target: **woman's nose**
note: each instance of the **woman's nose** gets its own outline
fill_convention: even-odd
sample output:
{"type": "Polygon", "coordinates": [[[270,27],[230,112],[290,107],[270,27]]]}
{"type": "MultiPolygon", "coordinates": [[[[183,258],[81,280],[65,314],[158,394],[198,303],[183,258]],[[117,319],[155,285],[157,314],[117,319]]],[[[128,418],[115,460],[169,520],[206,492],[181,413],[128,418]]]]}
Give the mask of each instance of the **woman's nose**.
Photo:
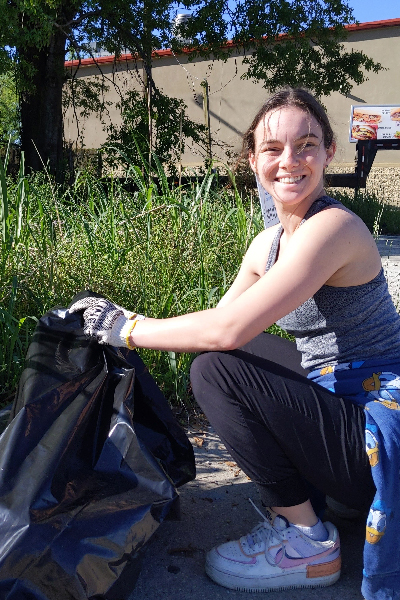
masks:
{"type": "Polygon", "coordinates": [[[300,160],[300,156],[297,150],[298,149],[288,145],[283,148],[280,160],[280,166],[289,169],[297,165],[300,160]]]}

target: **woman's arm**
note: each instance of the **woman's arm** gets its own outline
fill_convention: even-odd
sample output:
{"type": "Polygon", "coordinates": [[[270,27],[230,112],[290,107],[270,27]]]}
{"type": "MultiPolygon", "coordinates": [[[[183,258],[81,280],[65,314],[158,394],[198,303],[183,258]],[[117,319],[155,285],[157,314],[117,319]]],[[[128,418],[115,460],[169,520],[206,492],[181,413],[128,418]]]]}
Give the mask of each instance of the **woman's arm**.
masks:
{"type": "Polygon", "coordinates": [[[265,268],[273,239],[278,227],[272,227],[264,230],[255,237],[249,247],[244,257],[237,275],[233,283],[229,289],[221,299],[218,304],[218,308],[225,306],[241,295],[244,291],[250,287],[263,276],[265,272],[265,268]]]}
{"type": "Polygon", "coordinates": [[[149,319],[138,322],[131,336],[131,343],[136,346],[161,350],[187,351],[194,352],[208,350],[229,350],[241,346],[314,295],[328,281],[335,275],[335,285],[358,285],[357,281],[350,278],[353,269],[357,275],[364,267],[371,270],[370,280],[380,271],[369,235],[365,233],[365,225],[350,213],[338,208],[331,208],[316,215],[301,226],[288,242],[277,263],[266,273],[236,297],[217,308],[163,320],[149,319]]]}
{"type": "MultiPolygon", "coordinates": [[[[339,287],[360,285],[373,279],[381,268],[381,261],[374,240],[360,219],[343,208],[331,207],[313,216],[291,235],[283,234],[278,260],[268,272],[262,275],[261,267],[244,268],[231,296],[227,296],[226,303],[216,308],[167,319],[150,319],[140,320],[140,315],[128,318],[122,309],[104,299],[95,300],[91,297],[79,300],[69,308],[71,312],[83,311],[85,333],[94,337],[100,342],[120,346],[133,346],[160,350],[183,351],[230,350],[243,345],[285,315],[292,311],[312,296],[325,284],[339,287]]],[[[250,266],[257,242],[246,260],[250,266]]],[[[265,255],[261,264],[265,265],[265,255]]]]}

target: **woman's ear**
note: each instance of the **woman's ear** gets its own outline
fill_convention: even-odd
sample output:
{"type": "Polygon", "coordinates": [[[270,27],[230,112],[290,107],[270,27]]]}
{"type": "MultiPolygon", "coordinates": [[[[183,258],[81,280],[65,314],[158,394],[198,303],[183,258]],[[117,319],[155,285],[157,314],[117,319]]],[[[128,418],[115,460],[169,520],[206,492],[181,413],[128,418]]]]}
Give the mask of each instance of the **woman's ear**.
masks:
{"type": "Polygon", "coordinates": [[[250,166],[254,173],[257,173],[256,164],[256,157],[254,153],[250,152],[249,155],[249,162],[250,166]]]}
{"type": "Polygon", "coordinates": [[[336,151],[336,143],[334,142],[333,141],[330,147],[326,149],[326,156],[325,167],[327,167],[333,159],[336,151]]]}

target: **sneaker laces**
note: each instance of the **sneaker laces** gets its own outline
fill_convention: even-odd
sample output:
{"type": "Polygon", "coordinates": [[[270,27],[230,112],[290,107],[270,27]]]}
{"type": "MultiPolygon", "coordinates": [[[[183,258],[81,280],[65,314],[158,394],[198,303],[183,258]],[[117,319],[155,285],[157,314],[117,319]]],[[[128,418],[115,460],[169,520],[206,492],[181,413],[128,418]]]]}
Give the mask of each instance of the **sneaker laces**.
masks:
{"type": "Polygon", "coordinates": [[[276,562],[275,557],[284,546],[286,541],[284,536],[273,524],[258,508],[249,497],[249,500],[256,512],[261,516],[262,520],[259,524],[255,526],[251,532],[245,537],[246,542],[251,550],[255,550],[257,545],[265,545],[265,558],[270,565],[277,566],[284,555],[284,552],[281,553],[280,559],[276,562]],[[270,553],[270,548],[273,547],[276,551],[273,556],[270,553]]]}

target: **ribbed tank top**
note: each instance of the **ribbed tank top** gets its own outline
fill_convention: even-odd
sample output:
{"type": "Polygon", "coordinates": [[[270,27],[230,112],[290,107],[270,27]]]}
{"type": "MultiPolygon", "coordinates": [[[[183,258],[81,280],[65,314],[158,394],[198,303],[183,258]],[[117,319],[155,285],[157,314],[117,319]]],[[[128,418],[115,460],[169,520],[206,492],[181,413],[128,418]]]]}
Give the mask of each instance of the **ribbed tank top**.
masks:
{"type": "MultiPolygon", "coordinates": [[[[307,369],[314,369],[329,365],[352,361],[400,357],[400,320],[389,292],[382,268],[378,275],[369,282],[358,286],[338,287],[323,285],[316,294],[276,323],[295,337],[298,350],[302,353],[302,366],[307,369]]],[[[307,212],[300,224],[330,205],[342,205],[338,200],[324,196],[315,201],[307,212]]],[[[280,225],[273,240],[266,267],[267,272],[276,261],[281,236],[284,228],[280,225]]]]}

